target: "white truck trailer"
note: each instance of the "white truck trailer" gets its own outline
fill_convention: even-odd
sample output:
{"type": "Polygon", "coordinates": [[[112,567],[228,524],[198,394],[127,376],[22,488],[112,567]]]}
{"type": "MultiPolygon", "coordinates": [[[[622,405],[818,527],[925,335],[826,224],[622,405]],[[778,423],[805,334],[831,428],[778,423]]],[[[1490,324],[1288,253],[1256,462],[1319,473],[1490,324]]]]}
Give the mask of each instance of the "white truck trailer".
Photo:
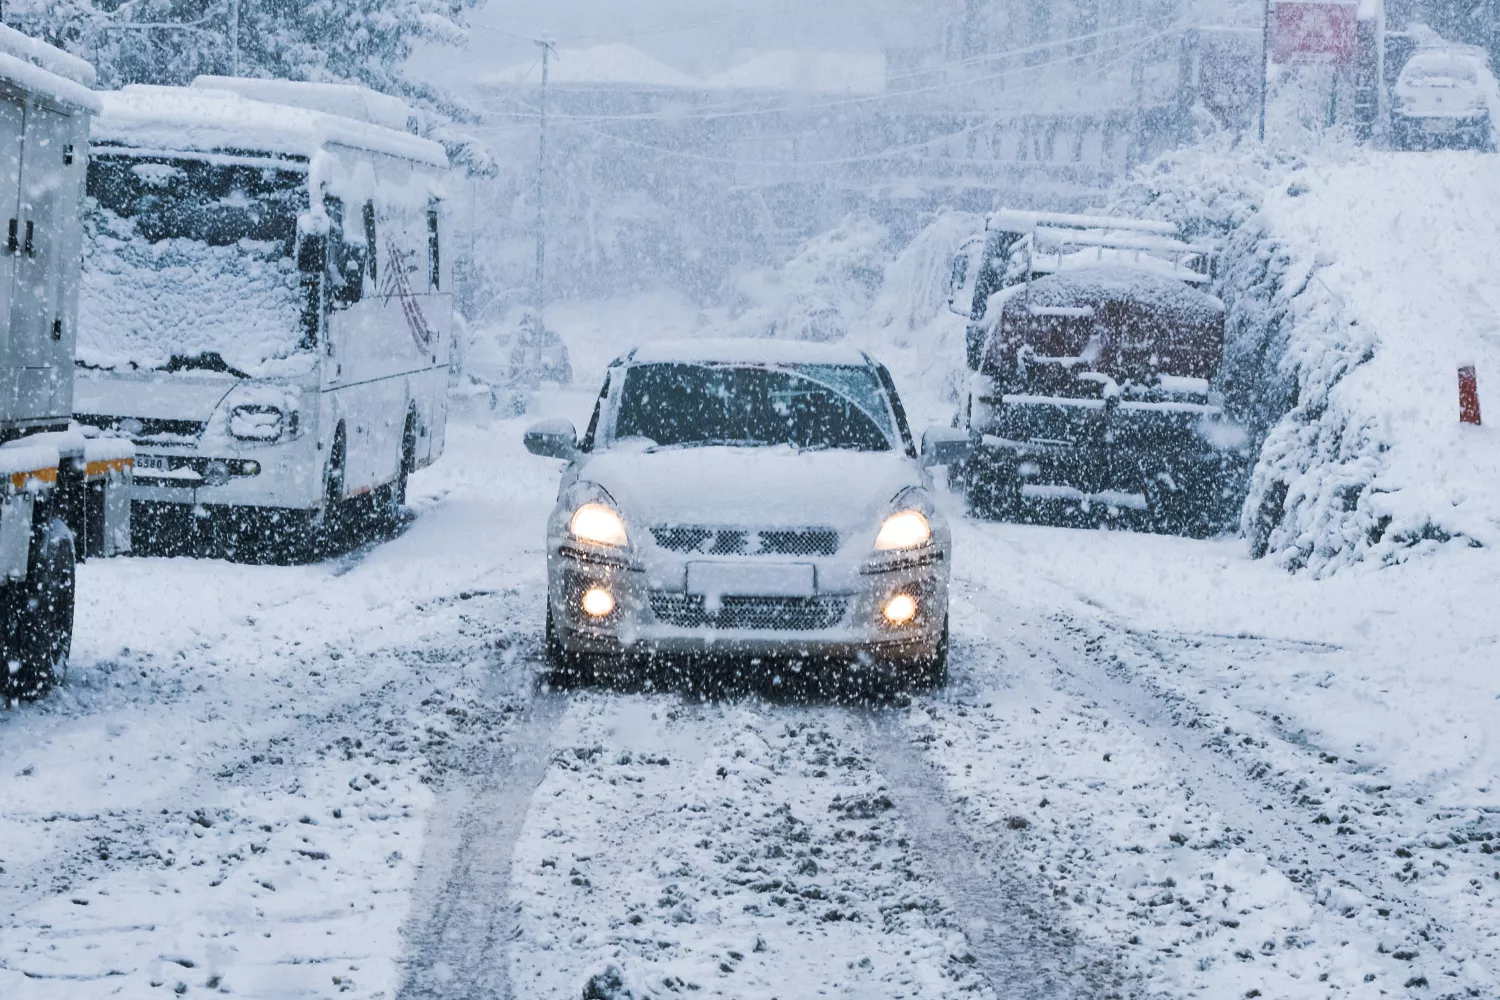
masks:
{"type": "Polygon", "coordinates": [[[74,359],[81,250],[80,204],[83,199],[90,120],[100,109],[91,65],[6,27],[0,26],[0,317],[5,333],[0,340],[0,665],[0,686],[7,701],[38,696],[49,687],[71,651],[77,561],[128,550],[133,447],[129,441],[88,434],[72,425],[74,359]]]}
{"type": "Polygon", "coordinates": [[[360,526],[389,522],[401,508],[408,476],[443,453],[452,330],[451,252],[445,244],[447,156],[442,146],[411,133],[411,110],[400,100],[355,86],[202,77],[190,87],[131,86],[105,95],[90,154],[75,412],[80,423],[128,434],[138,448],[133,495],[137,549],[176,552],[228,551],[243,558],[296,558],[320,538],[349,536],[360,526]]]}

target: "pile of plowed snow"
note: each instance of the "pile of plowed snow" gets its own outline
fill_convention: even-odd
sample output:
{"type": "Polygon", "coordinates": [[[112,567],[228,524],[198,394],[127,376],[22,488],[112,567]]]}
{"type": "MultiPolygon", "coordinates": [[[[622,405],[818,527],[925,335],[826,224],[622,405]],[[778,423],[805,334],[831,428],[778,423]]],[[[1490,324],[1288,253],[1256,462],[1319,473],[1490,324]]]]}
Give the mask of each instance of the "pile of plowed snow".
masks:
{"type": "Polygon", "coordinates": [[[1500,157],[1462,153],[1371,153],[1341,163],[1304,166],[1266,195],[1258,213],[1238,230],[1227,253],[1223,295],[1230,304],[1230,340],[1224,378],[1229,395],[1264,442],[1245,506],[1244,529],[1255,545],[1287,567],[1323,574],[1360,561],[1393,562],[1443,542],[1489,546],[1500,544],[1500,306],[1500,157]],[[1478,428],[1459,423],[1458,367],[1472,362],[1478,369],[1481,403],[1492,425],[1478,428]]]}

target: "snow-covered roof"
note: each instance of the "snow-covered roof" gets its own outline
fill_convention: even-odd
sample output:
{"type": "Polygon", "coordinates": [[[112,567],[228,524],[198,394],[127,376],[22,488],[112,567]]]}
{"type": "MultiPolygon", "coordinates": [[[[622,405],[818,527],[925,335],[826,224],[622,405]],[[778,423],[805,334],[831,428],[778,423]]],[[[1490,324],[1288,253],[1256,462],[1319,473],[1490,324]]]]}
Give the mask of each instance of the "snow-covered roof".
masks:
{"type": "MultiPolygon", "coordinates": [[[[702,89],[704,82],[630,46],[619,42],[577,49],[558,49],[549,64],[549,83],[563,85],[630,85],[640,87],[702,89]]],[[[538,58],[517,64],[482,79],[481,83],[493,85],[541,85],[541,62],[538,58]]]]}
{"type": "Polygon", "coordinates": [[[192,89],[228,91],[253,100],[320,111],[407,133],[417,113],[414,108],[402,99],[353,84],[303,82],[277,79],[243,78],[216,76],[199,76],[191,83],[192,89]]]}
{"type": "Polygon", "coordinates": [[[731,69],[707,80],[709,87],[729,89],[851,94],[876,94],[885,92],[887,73],[885,53],[849,53],[786,49],[764,51],[747,55],[731,69]]]}
{"type": "Polygon", "coordinates": [[[387,154],[440,167],[448,166],[447,154],[440,144],[400,131],[320,111],[253,100],[227,91],[131,84],[122,90],[103,93],[103,113],[93,128],[94,141],[170,151],[208,152],[257,150],[278,154],[311,158],[329,145],[340,145],[387,154]]]}
{"type": "Polygon", "coordinates": [[[862,351],[839,344],[765,338],[706,339],[665,341],[642,345],[630,359],[637,363],[665,363],[788,364],[863,365],[868,362],[862,351]]]}
{"type": "Polygon", "coordinates": [[[86,61],[4,25],[0,25],[0,51],[27,61],[49,72],[86,87],[93,87],[97,81],[94,67],[86,61]]]}
{"type": "Polygon", "coordinates": [[[91,87],[95,81],[95,72],[90,64],[69,54],[0,24],[0,78],[24,90],[39,94],[62,104],[81,108],[97,113],[100,109],[99,99],[91,87]]]}

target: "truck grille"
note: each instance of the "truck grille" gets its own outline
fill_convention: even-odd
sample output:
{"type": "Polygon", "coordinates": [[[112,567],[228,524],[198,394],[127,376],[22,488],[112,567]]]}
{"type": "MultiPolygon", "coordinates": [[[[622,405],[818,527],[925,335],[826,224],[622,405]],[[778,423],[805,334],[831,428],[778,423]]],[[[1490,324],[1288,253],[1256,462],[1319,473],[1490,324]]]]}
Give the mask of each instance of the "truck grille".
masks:
{"type": "Polygon", "coordinates": [[[836,530],[818,527],[756,530],[716,528],[700,526],[656,526],[651,531],[658,545],[671,551],[688,554],[733,555],[832,556],[838,552],[839,536],[836,530]]]}
{"type": "Polygon", "coordinates": [[[206,422],[180,419],[138,418],[85,414],[78,414],[75,418],[79,423],[109,431],[122,431],[122,422],[135,421],[130,426],[133,431],[135,422],[140,425],[139,430],[128,434],[133,440],[140,441],[165,438],[196,439],[200,437],[207,426],[206,422]]]}
{"type": "Polygon", "coordinates": [[[717,612],[708,611],[703,596],[657,592],[651,592],[650,601],[653,614],[659,622],[676,627],[794,631],[814,631],[832,628],[842,621],[848,609],[849,597],[724,597],[717,612]]]}

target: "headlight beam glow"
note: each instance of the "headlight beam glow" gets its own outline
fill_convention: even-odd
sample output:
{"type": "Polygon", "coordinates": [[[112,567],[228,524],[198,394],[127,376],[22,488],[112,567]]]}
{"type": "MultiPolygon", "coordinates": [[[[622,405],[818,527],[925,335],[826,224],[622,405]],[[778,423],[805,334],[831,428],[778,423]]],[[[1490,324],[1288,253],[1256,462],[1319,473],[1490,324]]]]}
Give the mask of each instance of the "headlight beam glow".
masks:
{"type": "Polygon", "coordinates": [[[569,530],[573,536],[582,540],[609,547],[625,547],[629,542],[623,521],[617,512],[601,503],[586,503],[574,513],[570,521],[569,530]]]}
{"type": "Polygon", "coordinates": [[[918,548],[925,545],[931,540],[932,534],[928,519],[920,511],[908,510],[891,515],[882,526],[876,540],[875,547],[877,551],[891,551],[918,548]]]}

